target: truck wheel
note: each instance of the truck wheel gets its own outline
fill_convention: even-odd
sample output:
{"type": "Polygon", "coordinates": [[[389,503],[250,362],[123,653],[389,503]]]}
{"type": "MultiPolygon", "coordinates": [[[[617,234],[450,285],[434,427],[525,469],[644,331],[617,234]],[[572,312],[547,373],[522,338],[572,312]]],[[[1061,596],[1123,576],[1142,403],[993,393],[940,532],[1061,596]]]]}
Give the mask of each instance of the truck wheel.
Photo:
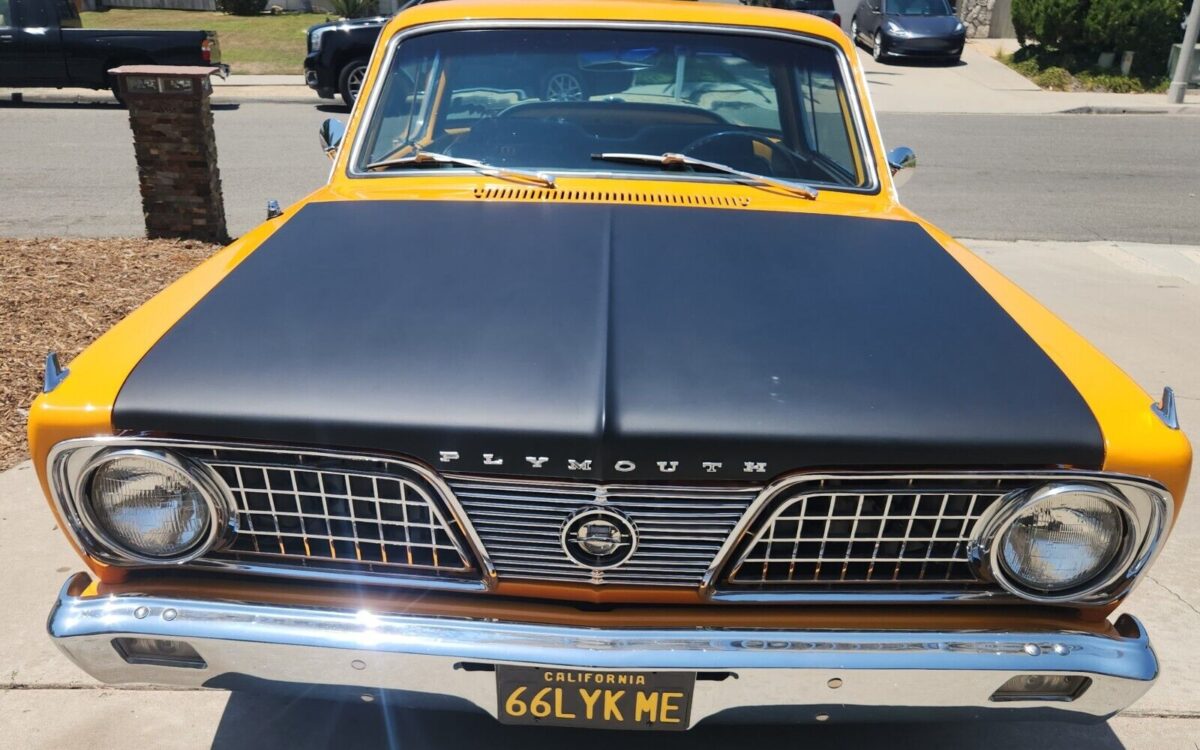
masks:
{"type": "Polygon", "coordinates": [[[546,101],[581,101],[587,98],[587,93],[582,79],[576,72],[568,70],[554,70],[544,77],[542,83],[542,99],[546,101]]]}
{"type": "Polygon", "coordinates": [[[364,83],[367,71],[368,59],[357,59],[347,64],[343,67],[339,76],[338,90],[343,100],[348,107],[352,107],[364,83]]]}

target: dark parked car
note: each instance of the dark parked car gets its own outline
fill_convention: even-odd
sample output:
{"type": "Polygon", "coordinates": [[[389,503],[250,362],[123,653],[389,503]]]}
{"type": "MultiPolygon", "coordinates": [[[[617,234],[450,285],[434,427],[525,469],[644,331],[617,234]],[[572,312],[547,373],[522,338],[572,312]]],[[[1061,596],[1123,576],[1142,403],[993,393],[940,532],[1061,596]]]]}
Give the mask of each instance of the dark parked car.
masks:
{"type": "Polygon", "coordinates": [[[306,83],[323,98],[332,98],[339,93],[348,106],[353,103],[363,83],[371,52],[382,28],[389,21],[388,16],[362,19],[347,19],[315,25],[309,28],[307,36],[307,54],[304,62],[306,83]]]}
{"type": "Polygon", "coordinates": [[[851,23],[851,37],[857,43],[867,45],[876,61],[891,57],[940,58],[952,63],[960,59],[965,40],[965,27],[957,17],[947,0],[860,0],[851,23]]]}
{"type": "Polygon", "coordinates": [[[227,66],[221,66],[216,33],[211,31],[113,30],[83,29],[74,3],[69,0],[0,0],[0,86],[15,88],[36,87],[114,89],[115,82],[107,72],[112,68],[126,64],[217,65],[228,71],[227,66]]]}
{"type": "Polygon", "coordinates": [[[786,10],[790,10],[808,13],[828,20],[840,27],[842,22],[841,15],[836,10],[833,0],[742,0],[743,4],[769,7],[786,10]]]}
{"type": "MultiPolygon", "coordinates": [[[[613,55],[602,49],[565,57],[555,64],[543,67],[541,60],[535,67],[514,54],[507,65],[494,65],[494,59],[481,56],[467,58],[447,67],[446,72],[451,77],[464,76],[476,82],[483,81],[489,88],[521,92],[524,98],[535,98],[547,101],[582,101],[592,96],[620,92],[628,87],[636,70],[645,67],[645,60],[658,52],[652,48],[613,55]],[[478,61],[489,67],[483,71],[473,69],[478,61]]],[[[378,17],[367,19],[343,20],[310,27],[308,34],[308,54],[305,59],[306,83],[325,99],[340,95],[348,107],[353,104],[365,79],[368,64],[378,36],[390,18],[378,17]]],[[[433,0],[411,0],[400,7],[404,10],[433,0]]]]}

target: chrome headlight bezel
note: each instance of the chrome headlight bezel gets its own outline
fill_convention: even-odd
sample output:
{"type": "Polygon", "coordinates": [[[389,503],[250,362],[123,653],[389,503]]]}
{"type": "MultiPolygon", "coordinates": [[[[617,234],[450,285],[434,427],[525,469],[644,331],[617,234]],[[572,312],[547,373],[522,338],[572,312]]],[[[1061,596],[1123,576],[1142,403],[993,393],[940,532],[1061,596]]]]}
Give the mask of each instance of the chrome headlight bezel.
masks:
{"type": "Polygon", "coordinates": [[[87,553],[105,564],[122,567],[178,565],[190,562],[229,542],[236,533],[237,517],[233,498],[225,484],[213,470],[201,463],[167,450],[141,447],[118,447],[92,451],[74,451],[55,454],[51,461],[51,481],[73,535],[87,553]],[[151,460],[164,464],[187,477],[195,486],[208,512],[208,526],[198,540],[179,554],[168,556],[157,556],[146,554],[115,538],[96,517],[93,510],[90,486],[92,479],[100,468],[116,460],[132,457],[151,460]]]}
{"type": "Polygon", "coordinates": [[[996,504],[994,511],[980,520],[975,531],[971,557],[981,575],[993,581],[1015,596],[1038,603],[1073,603],[1099,605],[1111,603],[1126,595],[1157,553],[1168,528],[1173,509],[1169,495],[1164,490],[1144,481],[1116,477],[1102,481],[1089,478],[1073,479],[1064,477],[1016,493],[1009,500],[996,504]],[[1005,536],[1016,520],[1036,505],[1053,501],[1057,496],[1072,492],[1086,493],[1107,501],[1122,516],[1125,531],[1118,550],[1108,562],[1083,583],[1059,590],[1045,590],[1023,582],[1009,571],[1002,558],[1005,536]]]}

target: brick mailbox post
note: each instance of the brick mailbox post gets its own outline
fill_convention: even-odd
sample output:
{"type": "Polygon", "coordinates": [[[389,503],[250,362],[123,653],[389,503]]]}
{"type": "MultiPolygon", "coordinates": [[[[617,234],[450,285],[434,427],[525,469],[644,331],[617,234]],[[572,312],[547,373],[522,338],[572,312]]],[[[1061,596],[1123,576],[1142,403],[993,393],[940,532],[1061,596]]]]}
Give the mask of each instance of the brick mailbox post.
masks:
{"type": "Polygon", "coordinates": [[[109,70],[118,79],[120,95],[128,107],[135,148],[147,236],[151,238],[184,238],[219,243],[228,241],[210,100],[211,88],[210,76],[219,70],[214,67],[131,65],[109,70]]]}

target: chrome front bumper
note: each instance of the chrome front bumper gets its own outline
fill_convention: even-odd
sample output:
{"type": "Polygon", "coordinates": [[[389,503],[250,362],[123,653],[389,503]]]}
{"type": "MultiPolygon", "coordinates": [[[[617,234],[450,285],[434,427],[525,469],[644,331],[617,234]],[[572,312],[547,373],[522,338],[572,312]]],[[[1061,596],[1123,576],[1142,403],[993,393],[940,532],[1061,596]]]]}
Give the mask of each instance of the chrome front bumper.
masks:
{"type": "Polygon", "coordinates": [[[598,670],[679,670],[697,673],[691,724],[710,718],[735,721],[856,721],[878,719],[990,718],[1017,711],[1024,718],[1099,720],[1127,707],[1149,689],[1158,673],[1157,661],[1140,621],[1122,615],[1113,637],[1079,632],[778,631],[774,630],[603,629],[555,626],[130,595],[80,598],[88,578],[80,573],[65,585],[49,617],[48,629],[57,646],[84,671],[105,683],[144,683],[196,687],[283,687],[312,693],[315,686],[344,697],[388,700],[422,706],[476,708],[496,717],[498,707],[494,667],[497,663],[598,670]],[[992,702],[991,695],[1009,678],[1024,674],[1088,676],[1092,684],[1074,700],[992,702]],[[205,662],[202,668],[129,663],[112,642],[121,637],[185,641],[205,662]]]}

